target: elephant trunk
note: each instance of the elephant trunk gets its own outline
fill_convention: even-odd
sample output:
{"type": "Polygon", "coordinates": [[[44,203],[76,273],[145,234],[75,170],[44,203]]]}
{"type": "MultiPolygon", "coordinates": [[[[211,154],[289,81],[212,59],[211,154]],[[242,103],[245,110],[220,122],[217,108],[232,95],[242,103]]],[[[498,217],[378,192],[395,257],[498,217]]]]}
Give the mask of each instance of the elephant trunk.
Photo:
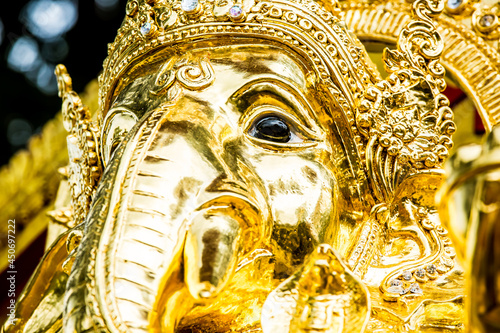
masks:
{"type": "Polygon", "coordinates": [[[225,283],[234,270],[237,263],[241,233],[240,222],[224,211],[232,208],[229,207],[213,207],[199,211],[191,221],[191,225],[187,234],[184,252],[185,274],[185,281],[192,296],[196,298],[209,298],[218,293],[223,288],[225,283]]]}
{"type": "MultiPolygon", "coordinates": [[[[243,249],[240,244],[243,238],[262,234],[257,226],[262,220],[255,205],[245,195],[246,189],[240,186],[236,190],[232,184],[242,184],[214,150],[220,149],[209,132],[188,122],[170,122],[163,110],[156,110],[129,134],[126,145],[116,153],[102,181],[109,191],[100,190],[109,207],[106,211],[93,211],[87,220],[87,236],[84,242],[98,244],[97,250],[93,254],[82,253],[77,261],[92,268],[73,271],[73,281],[87,279],[86,284],[95,284],[96,295],[86,295],[88,312],[102,314],[104,327],[113,327],[122,332],[173,331],[181,313],[188,311],[197,300],[214,297],[232,276],[243,249]],[[160,322],[171,310],[177,314],[173,320],[167,323],[160,322]]],[[[71,318],[74,313],[70,303],[65,310],[71,318]]],[[[82,244],[82,252],[92,247],[82,244]]]]}

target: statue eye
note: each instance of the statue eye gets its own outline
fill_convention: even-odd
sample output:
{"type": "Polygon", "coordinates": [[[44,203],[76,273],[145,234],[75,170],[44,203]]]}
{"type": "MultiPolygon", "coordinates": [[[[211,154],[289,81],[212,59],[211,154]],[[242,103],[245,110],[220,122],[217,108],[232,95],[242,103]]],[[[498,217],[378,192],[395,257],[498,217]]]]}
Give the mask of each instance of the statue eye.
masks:
{"type": "Polygon", "coordinates": [[[268,116],[261,119],[254,125],[249,134],[254,137],[260,139],[280,143],[286,143],[290,141],[292,136],[291,130],[285,120],[275,116],[268,116]]]}
{"type": "Polygon", "coordinates": [[[291,116],[283,115],[281,111],[270,113],[270,108],[268,105],[265,112],[259,116],[254,117],[247,131],[247,136],[258,140],[254,143],[267,144],[271,144],[268,146],[276,146],[283,147],[282,145],[288,146],[292,145],[296,148],[299,147],[309,146],[314,140],[314,136],[291,116]]]}
{"type": "Polygon", "coordinates": [[[267,149],[279,148],[296,149],[307,147],[316,144],[318,138],[317,134],[304,125],[304,123],[296,117],[292,111],[287,110],[287,106],[280,107],[267,103],[262,105],[258,105],[250,109],[243,117],[241,126],[245,129],[244,131],[248,139],[255,144],[267,149]]]}

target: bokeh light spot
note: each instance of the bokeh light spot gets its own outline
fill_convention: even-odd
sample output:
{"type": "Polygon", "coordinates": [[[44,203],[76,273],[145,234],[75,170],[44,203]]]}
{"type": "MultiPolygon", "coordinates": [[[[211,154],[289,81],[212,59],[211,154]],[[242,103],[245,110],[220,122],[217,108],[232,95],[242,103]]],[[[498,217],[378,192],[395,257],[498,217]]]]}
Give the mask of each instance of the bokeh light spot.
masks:
{"type": "Polygon", "coordinates": [[[44,59],[50,62],[56,63],[61,61],[65,59],[68,54],[69,50],[69,46],[65,39],[61,38],[58,38],[51,41],[44,43],[41,48],[41,53],[44,59]]]}
{"type": "Polygon", "coordinates": [[[12,46],[9,53],[7,58],[8,66],[12,69],[19,72],[28,72],[34,70],[39,65],[40,61],[40,56],[37,42],[33,39],[29,37],[23,36],[16,40],[12,46]]]}
{"type": "Polygon", "coordinates": [[[48,95],[54,95],[57,91],[57,80],[54,73],[55,69],[55,66],[44,63],[40,68],[36,80],[36,84],[39,89],[44,93],[48,95]]]}
{"type": "Polygon", "coordinates": [[[7,128],[7,136],[8,140],[11,145],[16,147],[25,145],[31,136],[32,134],[32,127],[30,123],[26,120],[21,118],[15,118],[10,121],[7,128]]]}
{"type": "Polygon", "coordinates": [[[113,10],[118,7],[119,1],[117,0],[95,0],[95,4],[100,10],[107,11],[113,10]]]}
{"type": "Polygon", "coordinates": [[[0,18],[0,45],[2,44],[4,36],[4,26],[2,21],[0,18]]]}
{"type": "Polygon", "coordinates": [[[70,0],[33,0],[27,4],[21,15],[21,18],[30,32],[37,37],[41,39],[53,39],[59,37],[71,29],[75,24],[78,18],[77,4],[70,0]]]}

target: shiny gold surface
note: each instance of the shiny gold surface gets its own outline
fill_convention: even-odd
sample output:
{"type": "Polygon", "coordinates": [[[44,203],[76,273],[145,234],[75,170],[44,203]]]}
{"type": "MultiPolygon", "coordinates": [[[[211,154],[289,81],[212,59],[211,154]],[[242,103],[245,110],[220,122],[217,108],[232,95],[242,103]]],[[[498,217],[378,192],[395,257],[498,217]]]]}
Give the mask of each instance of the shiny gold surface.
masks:
{"type": "MultiPolygon", "coordinates": [[[[478,31],[476,23],[482,12],[495,12],[493,19],[499,16],[498,1],[492,0],[458,0],[456,1],[443,1],[444,11],[441,15],[435,18],[434,23],[443,41],[444,46],[441,62],[446,69],[447,74],[457,82],[462,89],[474,103],[483,121],[484,126],[489,130],[500,121],[500,105],[497,101],[500,97],[500,61],[498,25],[492,31],[485,34],[478,31]],[[456,11],[449,5],[457,5],[456,11]]],[[[342,11],[346,24],[360,39],[368,44],[372,41],[376,41],[392,44],[396,44],[401,31],[411,20],[411,5],[406,1],[380,1],[360,0],[358,1],[340,1],[342,11]]]]}
{"type": "Polygon", "coordinates": [[[459,253],[463,259],[469,276],[467,283],[469,324],[472,332],[498,332],[500,328],[500,308],[498,283],[500,275],[500,263],[498,259],[499,247],[497,239],[499,235],[499,178],[500,163],[499,128],[495,127],[488,135],[482,145],[465,146],[459,149],[448,164],[450,176],[441,192],[441,217],[451,230],[454,242],[461,245],[459,253]]]}
{"type": "MultiPolygon", "coordinates": [[[[294,1],[193,2],[129,0],[126,18],[109,50],[100,81],[100,107],[96,122],[71,87],[71,80],[62,64],[57,69],[70,160],[53,219],[69,229],[53,243],[18,303],[16,325],[5,323],[4,332],[464,332],[490,332],[498,328],[498,250],[494,238],[498,236],[498,135],[494,129],[484,149],[471,148],[477,159],[463,153],[450,158],[452,174],[446,179],[443,165],[452,146],[451,136],[456,129],[450,104],[445,96],[445,69],[439,59],[450,50],[439,31],[445,3],[420,0],[399,6],[411,16],[389,30],[398,33],[397,48],[384,50],[383,60],[388,76],[382,80],[359,41],[344,25],[359,18],[350,10],[378,3],[294,1]],[[442,185],[439,206],[434,196],[442,185]],[[472,199],[466,195],[472,188],[477,192],[472,199]]],[[[495,114],[479,96],[486,125],[494,123],[495,114]]]]}

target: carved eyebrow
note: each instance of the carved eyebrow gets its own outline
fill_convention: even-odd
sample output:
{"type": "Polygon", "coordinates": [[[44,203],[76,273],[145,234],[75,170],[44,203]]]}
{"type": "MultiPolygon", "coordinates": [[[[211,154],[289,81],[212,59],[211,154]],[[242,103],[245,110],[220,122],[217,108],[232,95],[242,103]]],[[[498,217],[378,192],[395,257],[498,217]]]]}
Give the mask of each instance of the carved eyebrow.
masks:
{"type": "Polygon", "coordinates": [[[303,94],[289,81],[275,75],[267,75],[264,77],[260,77],[252,81],[246,83],[230,96],[228,102],[237,106],[246,108],[250,105],[246,105],[243,103],[248,103],[250,97],[256,93],[265,92],[270,93],[281,98],[286,101],[297,118],[303,122],[308,128],[315,132],[319,132],[317,121],[312,108],[303,94]]]}

